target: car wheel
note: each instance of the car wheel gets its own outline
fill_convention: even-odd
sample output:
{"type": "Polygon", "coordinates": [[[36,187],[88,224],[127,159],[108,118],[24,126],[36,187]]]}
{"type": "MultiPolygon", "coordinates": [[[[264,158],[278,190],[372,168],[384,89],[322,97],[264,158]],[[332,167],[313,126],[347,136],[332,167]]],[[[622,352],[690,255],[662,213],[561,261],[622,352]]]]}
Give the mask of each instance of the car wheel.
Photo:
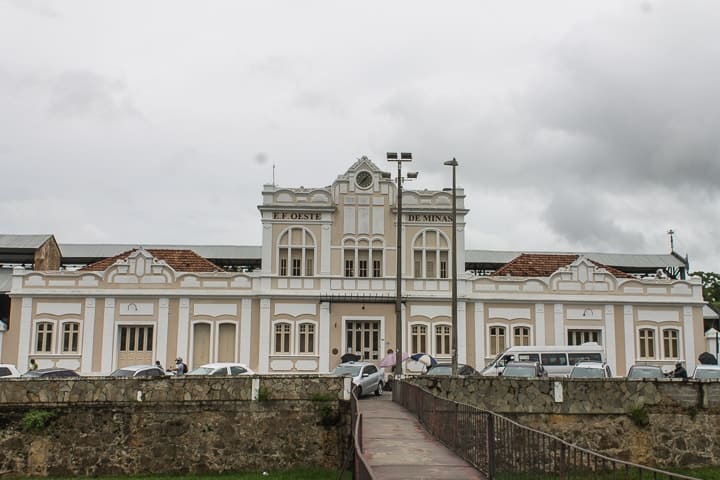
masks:
{"type": "Polygon", "coordinates": [[[376,390],[375,393],[376,396],[381,396],[383,393],[383,382],[379,382],[376,390]]]}

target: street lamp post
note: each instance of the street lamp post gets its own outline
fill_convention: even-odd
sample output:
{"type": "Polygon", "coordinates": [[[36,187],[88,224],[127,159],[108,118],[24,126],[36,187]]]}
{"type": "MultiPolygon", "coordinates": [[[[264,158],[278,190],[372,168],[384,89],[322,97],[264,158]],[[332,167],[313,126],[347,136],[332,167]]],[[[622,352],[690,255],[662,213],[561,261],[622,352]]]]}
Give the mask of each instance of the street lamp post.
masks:
{"type": "MultiPolygon", "coordinates": [[[[397,152],[387,152],[387,160],[393,162],[397,162],[397,223],[396,246],[396,289],[395,310],[396,332],[396,348],[395,352],[396,358],[395,373],[395,377],[398,378],[402,376],[402,321],[401,310],[402,252],[402,174],[401,166],[403,162],[410,162],[412,159],[412,154],[407,152],[401,152],[399,156],[397,152]]],[[[417,178],[417,172],[408,172],[408,178],[417,178]]]]}
{"type": "Polygon", "coordinates": [[[459,164],[454,157],[452,160],[444,162],[444,165],[452,167],[452,256],[452,288],[451,286],[452,296],[451,301],[452,305],[451,322],[451,332],[452,376],[457,376],[458,372],[458,345],[457,328],[458,324],[457,311],[457,218],[456,205],[457,201],[456,180],[456,168],[459,164]]]}

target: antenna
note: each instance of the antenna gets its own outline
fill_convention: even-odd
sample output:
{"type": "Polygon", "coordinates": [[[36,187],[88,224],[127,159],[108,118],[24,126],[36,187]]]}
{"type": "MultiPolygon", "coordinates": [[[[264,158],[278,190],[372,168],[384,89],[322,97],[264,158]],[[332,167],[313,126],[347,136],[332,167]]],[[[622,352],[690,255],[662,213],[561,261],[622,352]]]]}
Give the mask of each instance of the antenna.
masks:
{"type": "Polygon", "coordinates": [[[276,186],[275,177],[275,163],[273,163],[272,168],[272,184],[274,188],[276,186]]]}

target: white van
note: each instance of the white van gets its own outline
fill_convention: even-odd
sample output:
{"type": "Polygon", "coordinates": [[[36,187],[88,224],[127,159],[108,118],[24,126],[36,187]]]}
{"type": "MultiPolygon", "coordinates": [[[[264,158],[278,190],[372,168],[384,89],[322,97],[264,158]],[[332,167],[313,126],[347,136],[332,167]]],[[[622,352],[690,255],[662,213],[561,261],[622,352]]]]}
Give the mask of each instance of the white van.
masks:
{"type": "Polygon", "coordinates": [[[498,376],[509,361],[537,361],[541,363],[550,376],[563,377],[568,377],[573,366],[580,361],[588,361],[605,362],[605,352],[602,346],[594,342],[590,342],[577,346],[516,346],[510,347],[501,353],[480,372],[482,376],[498,376]]]}

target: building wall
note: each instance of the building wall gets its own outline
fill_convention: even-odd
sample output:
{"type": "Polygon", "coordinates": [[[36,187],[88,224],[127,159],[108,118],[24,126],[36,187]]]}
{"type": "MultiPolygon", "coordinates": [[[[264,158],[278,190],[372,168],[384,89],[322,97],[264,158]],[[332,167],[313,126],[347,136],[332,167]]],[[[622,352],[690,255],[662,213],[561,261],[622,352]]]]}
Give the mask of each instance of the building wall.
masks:
{"type": "MultiPolygon", "coordinates": [[[[396,185],[371,162],[362,157],[329,187],[313,189],[264,186],[260,211],[263,228],[263,271],[248,273],[199,273],[177,272],[142,249],[103,272],[15,271],[11,328],[3,336],[2,359],[25,369],[30,356],[37,358],[41,366],[62,365],[90,374],[102,374],[130,361],[172,364],[178,355],[192,367],[222,358],[247,363],[255,371],[278,373],[323,373],[331,370],[348,349],[348,335],[364,335],[366,320],[372,340],[367,358],[376,362],[397,345],[395,321],[396,185]],[[314,245],[305,249],[314,256],[312,275],[292,275],[290,263],[284,276],[279,270],[278,238],[288,229],[310,232],[314,245]],[[343,248],[346,239],[361,242],[381,239],[383,247],[382,278],[359,278],[357,263],[352,278],[345,277],[343,248]],[[122,340],[152,326],[153,350],[146,354],[121,350],[122,340]],[[45,320],[55,325],[52,352],[37,351],[38,323],[45,320]],[[63,322],[78,323],[78,351],[62,351],[63,322]],[[278,321],[288,323],[287,346],[275,353],[278,321]],[[358,172],[369,171],[374,182],[365,190],[357,186],[358,172]],[[301,335],[309,342],[307,326],[312,325],[312,349],[301,351],[301,335]]],[[[677,361],[685,361],[690,371],[703,347],[701,282],[697,279],[682,280],[618,278],[583,257],[547,277],[478,277],[462,272],[458,274],[458,360],[480,368],[493,357],[491,331],[505,330],[499,349],[517,344],[514,329],[528,329],[528,344],[549,345],[579,341],[586,335],[604,345],[613,370],[622,376],[634,362],[655,363],[669,368],[677,361]],[[677,333],[672,355],[661,354],[666,329],[677,333]],[[640,336],[652,330],[652,355],[641,356],[640,336]]],[[[438,348],[437,328],[451,325],[451,281],[451,277],[452,198],[447,192],[404,190],[403,221],[402,350],[412,353],[413,326],[425,326],[427,351],[448,362],[452,355],[438,348]],[[427,231],[440,231],[448,264],[444,275],[423,275],[415,268],[414,243],[427,231]]],[[[458,247],[464,247],[464,192],[458,199],[458,247]]]]}

